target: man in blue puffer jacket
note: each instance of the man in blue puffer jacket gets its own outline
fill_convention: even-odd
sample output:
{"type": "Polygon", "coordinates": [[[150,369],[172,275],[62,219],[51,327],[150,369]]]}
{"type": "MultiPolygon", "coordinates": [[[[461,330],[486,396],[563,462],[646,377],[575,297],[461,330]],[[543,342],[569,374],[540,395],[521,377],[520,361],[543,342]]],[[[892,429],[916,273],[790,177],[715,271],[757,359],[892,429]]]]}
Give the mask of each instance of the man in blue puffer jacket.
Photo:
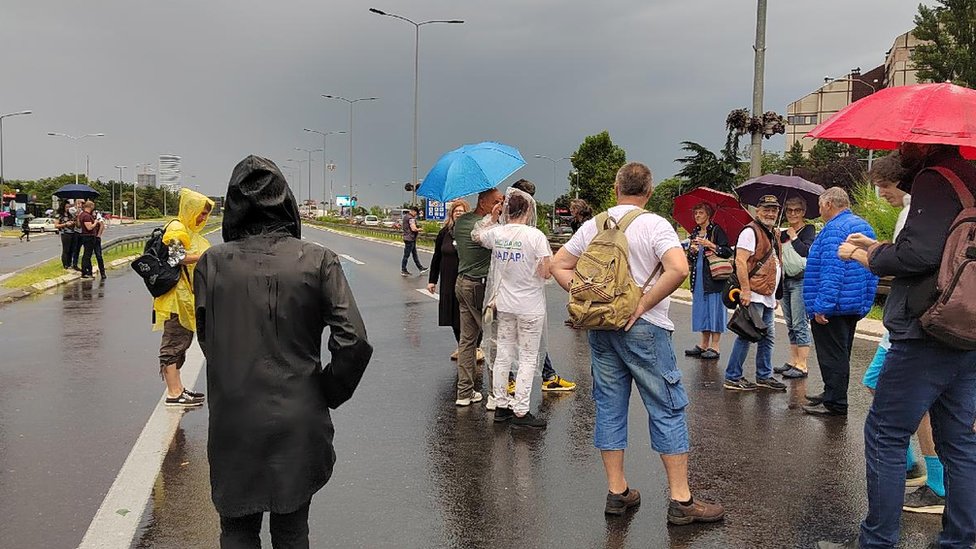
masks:
{"type": "Polygon", "coordinates": [[[823,192],[819,201],[821,216],[827,223],[810,248],[804,279],[804,302],[807,313],[814,321],[811,326],[818,361],[824,384],[824,393],[806,398],[811,404],[802,408],[811,415],[842,416],[847,414],[847,396],[850,373],[850,358],[857,322],[870,311],[876,294],[878,278],[858,263],[840,260],[837,250],[850,234],[862,233],[875,238],[873,229],[867,222],[850,211],[850,200],[847,192],[837,186],[823,192]]]}

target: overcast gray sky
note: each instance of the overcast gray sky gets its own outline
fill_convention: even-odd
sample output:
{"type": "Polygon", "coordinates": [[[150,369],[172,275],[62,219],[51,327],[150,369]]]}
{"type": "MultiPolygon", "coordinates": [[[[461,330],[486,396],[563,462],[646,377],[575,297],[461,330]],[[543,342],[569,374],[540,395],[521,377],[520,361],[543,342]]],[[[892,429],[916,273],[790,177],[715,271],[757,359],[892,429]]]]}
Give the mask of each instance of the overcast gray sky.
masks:
{"type": "MultiPolygon", "coordinates": [[[[493,0],[489,2],[434,0],[168,0],[160,3],[143,0],[4,0],[0,19],[0,113],[33,108],[35,115],[4,120],[4,166],[7,179],[45,177],[73,171],[74,142],[45,135],[48,130],[73,134],[104,132],[107,137],[78,141],[83,172],[85,154],[91,157],[91,175],[118,178],[113,165],[126,164],[128,181],[136,163],[155,162],[161,152],[183,157],[184,184],[197,184],[209,194],[222,194],[234,164],[251,152],[282,162],[307,156],[294,147],[319,148],[323,141],[301,129],[348,130],[348,106],[319,95],[376,96],[380,101],[356,104],[354,133],[354,185],[361,202],[395,204],[411,174],[413,27],[403,22],[368,13],[370,6],[419,20],[461,18],[465,25],[431,25],[421,29],[420,178],[442,153],[465,143],[495,139],[518,147],[529,164],[517,175],[536,181],[543,202],[554,196],[551,164],[532,155],[569,156],[585,136],[607,129],[631,159],[649,163],[658,180],[674,174],[681,140],[695,140],[717,149],[724,142],[724,117],[733,108],[751,106],[756,0],[493,0]]],[[[918,0],[825,0],[806,2],[773,0],[768,10],[765,108],[785,114],[787,104],[821,85],[824,75],[839,76],[858,66],[866,71],[881,63],[896,36],[910,29],[918,0]]],[[[344,194],[348,179],[348,139],[330,136],[328,156],[339,165],[334,175],[336,194],[344,194]]],[[[322,155],[313,155],[312,194],[321,200],[323,190],[322,155]]],[[[569,161],[559,164],[557,186],[565,193],[569,161]]],[[[781,151],[785,140],[777,135],[765,145],[781,151]]],[[[307,175],[300,196],[307,196],[307,175]]]]}

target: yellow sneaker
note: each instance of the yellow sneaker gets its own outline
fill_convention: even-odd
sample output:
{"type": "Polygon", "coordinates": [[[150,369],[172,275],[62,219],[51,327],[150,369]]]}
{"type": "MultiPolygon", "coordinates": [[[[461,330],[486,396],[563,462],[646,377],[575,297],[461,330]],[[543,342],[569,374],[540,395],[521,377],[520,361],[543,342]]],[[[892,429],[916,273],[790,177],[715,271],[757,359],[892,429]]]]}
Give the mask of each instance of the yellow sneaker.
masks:
{"type": "Polygon", "coordinates": [[[563,392],[576,390],[576,383],[564,379],[559,376],[555,376],[542,382],[542,391],[546,392],[551,391],[563,392]]]}
{"type": "Polygon", "coordinates": [[[508,382],[507,390],[509,395],[514,395],[515,393],[516,387],[516,383],[513,379],[508,382]]]}

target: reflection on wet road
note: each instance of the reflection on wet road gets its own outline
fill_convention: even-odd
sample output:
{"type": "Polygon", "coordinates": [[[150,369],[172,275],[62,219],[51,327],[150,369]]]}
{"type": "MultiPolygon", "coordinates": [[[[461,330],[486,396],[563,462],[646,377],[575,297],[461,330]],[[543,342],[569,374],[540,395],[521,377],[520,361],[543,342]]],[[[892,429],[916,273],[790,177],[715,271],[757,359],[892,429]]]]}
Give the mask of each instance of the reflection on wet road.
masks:
{"type": "MultiPolygon", "coordinates": [[[[806,417],[799,409],[804,391],[819,392],[819,374],[791,386],[789,393],[730,393],[721,388],[725,361],[706,363],[679,357],[690,399],[689,422],[692,437],[691,478],[696,495],[722,499],[729,511],[725,524],[669,528],[665,524],[666,488],[663,467],[648,446],[647,420],[638,397],[632,397],[627,479],[643,493],[643,506],[634,514],[608,520],[602,515],[606,487],[598,452],[592,446],[593,401],[590,397],[589,352],[584,335],[562,327],[565,297],[555,286],[549,288],[550,350],[559,373],[580,383],[577,393],[546,395],[539,412],[550,421],[547,431],[527,434],[494,425],[483,406],[454,407],[455,366],[448,358],[454,346],[449,328],[438,328],[436,302],[416,291],[427,279],[398,277],[399,249],[308,229],[305,235],[363,263],[343,262],[377,351],[355,398],[334,414],[338,460],[332,480],[313,501],[310,521],[313,547],[809,547],[821,538],[844,539],[852,533],[865,510],[862,429],[868,394],[852,385],[850,417],[846,420],[806,417]]],[[[218,528],[209,496],[206,457],[206,409],[186,416],[157,484],[136,547],[215,547],[218,528]]],[[[905,515],[904,547],[924,547],[938,529],[939,517],[905,515]]],[[[689,332],[689,306],[675,303],[671,313],[676,322],[675,347],[679,354],[697,341],[689,332]]],[[[855,381],[872,356],[875,344],[859,340],[855,347],[855,381]]],[[[773,360],[785,361],[787,349],[781,341],[773,360]]],[[[749,361],[746,371],[751,378],[755,369],[749,361]]]]}

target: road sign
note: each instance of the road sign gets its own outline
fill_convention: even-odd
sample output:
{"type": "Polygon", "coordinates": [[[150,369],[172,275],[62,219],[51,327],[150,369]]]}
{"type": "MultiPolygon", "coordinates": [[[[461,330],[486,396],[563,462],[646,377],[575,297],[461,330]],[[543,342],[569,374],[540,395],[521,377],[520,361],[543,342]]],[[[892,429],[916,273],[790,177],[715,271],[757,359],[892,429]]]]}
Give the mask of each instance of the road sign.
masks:
{"type": "Polygon", "coordinates": [[[343,207],[348,207],[350,206],[355,207],[357,204],[356,197],[352,197],[352,199],[347,195],[340,195],[335,197],[335,202],[336,206],[343,207]]]}
{"type": "Polygon", "coordinates": [[[442,221],[446,219],[446,204],[432,200],[428,200],[426,210],[426,219],[432,221],[442,221]]]}

